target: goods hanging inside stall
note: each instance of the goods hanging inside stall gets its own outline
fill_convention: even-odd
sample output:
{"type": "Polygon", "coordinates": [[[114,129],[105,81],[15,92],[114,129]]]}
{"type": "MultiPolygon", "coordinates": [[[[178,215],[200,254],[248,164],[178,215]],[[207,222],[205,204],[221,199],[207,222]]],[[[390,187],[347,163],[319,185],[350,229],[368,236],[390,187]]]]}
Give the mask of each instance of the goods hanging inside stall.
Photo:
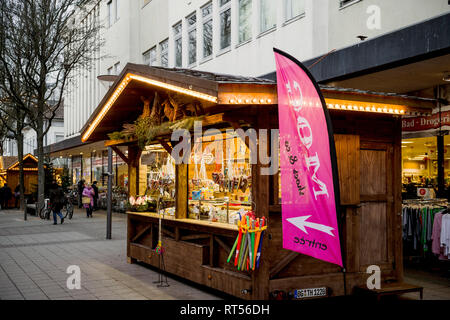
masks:
{"type": "Polygon", "coordinates": [[[343,92],[329,88],[323,91],[329,108],[334,129],[339,175],[341,209],[339,215],[346,277],[340,267],[282,248],[280,176],[262,174],[270,165],[279,162],[278,142],[270,138],[278,127],[278,116],[276,83],[268,80],[215,74],[198,71],[162,68],[128,64],[82,130],[82,141],[97,141],[111,138],[104,144],[117,152],[118,146],[128,147],[128,154],[117,153],[128,165],[129,210],[128,214],[127,255],[129,263],[140,261],[159,268],[161,249],[164,256],[164,271],[244,299],[292,298],[301,296],[299,289],[319,288],[317,295],[336,296],[353,293],[353,288],[366,284],[368,265],[378,265],[381,269],[382,282],[403,281],[402,253],[401,180],[401,114],[424,111],[412,100],[343,92]],[[182,152],[180,146],[184,141],[190,148],[184,163],[176,163],[171,155],[182,152]],[[184,129],[191,134],[180,139],[170,137],[175,128],[184,129]],[[157,212],[158,198],[165,202],[164,209],[157,212]],[[248,137],[250,128],[255,130],[256,142],[248,137]]]}

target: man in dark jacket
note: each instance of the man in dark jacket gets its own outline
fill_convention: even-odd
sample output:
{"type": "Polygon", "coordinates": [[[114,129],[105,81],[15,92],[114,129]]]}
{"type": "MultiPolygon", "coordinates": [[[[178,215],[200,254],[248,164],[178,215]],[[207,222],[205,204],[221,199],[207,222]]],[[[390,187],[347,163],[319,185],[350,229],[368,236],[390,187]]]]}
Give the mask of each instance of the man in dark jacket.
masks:
{"type": "Polygon", "coordinates": [[[78,205],[80,209],[82,206],[82,193],[84,188],[84,184],[85,184],[83,179],[81,179],[78,183],[77,187],[78,195],[78,205]]]}
{"type": "Polygon", "coordinates": [[[57,223],[57,215],[59,216],[61,220],[61,224],[65,223],[64,222],[64,219],[62,215],[61,210],[63,207],[65,199],[64,197],[64,193],[61,187],[57,185],[56,181],[54,181],[51,186],[50,189],[50,203],[51,209],[53,212],[54,225],[58,224],[57,223]]]}
{"type": "Polygon", "coordinates": [[[12,196],[12,192],[8,185],[6,184],[5,184],[2,189],[2,209],[8,209],[8,203],[12,196]]]}
{"type": "Polygon", "coordinates": [[[98,196],[99,198],[98,192],[97,181],[94,181],[92,185],[92,188],[94,189],[93,204],[94,206],[93,211],[98,210],[97,204],[98,196]]]}

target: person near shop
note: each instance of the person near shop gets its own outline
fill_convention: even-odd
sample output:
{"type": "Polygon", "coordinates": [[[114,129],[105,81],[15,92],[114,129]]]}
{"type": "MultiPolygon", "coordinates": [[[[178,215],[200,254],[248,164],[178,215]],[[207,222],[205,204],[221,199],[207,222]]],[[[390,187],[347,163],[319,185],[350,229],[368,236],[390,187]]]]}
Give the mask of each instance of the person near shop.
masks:
{"type": "Polygon", "coordinates": [[[78,205],[80,209],[82,206],[82,193],[85,187],[85,182],[82,178],[78,183],[77,185],[78,197],[78,205]]]}
{"type": "Polygon", "coordinates": [[[94,189],[93,206],[93,211],[94,211],[98,210],[97,201],[98,201],[99,193],[98,195],[98,190],[97,181],[94,181],[92,185],[93,191],[94,189]]]}
{"type": "Polygon", "coordinates": [[[63,207],[65,199],[63,190],[62,189],[56,182],[57,181],[53,181],[51,186],[50,187],[50,193],[49,191],[50,199],[50,207],[53,213],[53,217],[54,223],[52,224],[56,225],[57,223],[57,216],[59,216],[61,220],[61,224],[65,223],[64,222],[64,218],[61,212],[61,210],[63,207]]]}
{"type": "Polygon", "coordinates": [[[2,188],[2,195],[1,200],[2,198],[1,206],[4,210],[8,209],[8,203],[12,196],[12,192],[10,187],[5,183],[3,187],[2,188]]]}
{"type": "Polygon", "coordinates": [[[93,207],[94,203],[94,194],[95,194],[94,190],[91,185],[87,184],[82,193],[82,198],[83,198],[82,202],[84,207],[86,210],[87,218],[91,217],[92,218],[93,207]]]}
{"type": "Polygon", "coordinates": [[[15,189],[14,191],[15,203],[15,208],[19,209],[20,193],[20,184],[18,184],[15,189]]]}

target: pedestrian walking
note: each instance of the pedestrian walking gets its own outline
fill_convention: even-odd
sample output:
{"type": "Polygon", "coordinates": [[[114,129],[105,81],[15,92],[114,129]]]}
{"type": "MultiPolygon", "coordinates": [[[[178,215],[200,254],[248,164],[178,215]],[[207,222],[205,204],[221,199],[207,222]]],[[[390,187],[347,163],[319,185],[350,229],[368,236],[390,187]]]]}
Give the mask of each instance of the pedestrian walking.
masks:
{"type": "Polygon", "coordinates": [[[64,197],[64,193],[62,189],[54,180],[50,188],[50,204],[53,215],[54,225],[58,224],[57,223],[57,215],[59,216],[61,220],[61,224],[65,223],[64,222],[64,218],[61,212],[61,210],[63,207],[65,199],[64,197]]]}
{"type": "Polygon", "coordinates": [[[82,206],[82,193],[85,187],[85,182],[82,178],[78,183],[77,185],[78,197],[78,205],[80,209],[82,206]]]}
{"type": "Polygon", "coordinates": [[[8,209],[8,203],[12,196],[12,192],[8,185],[7,186],[6,182],[2,189],[2,205],[1,203],[2,209],[8,209]]]}
{"type": "Polygon", "coordinates": [[[94,211],[98,210],[97,202],[98,200],[99,195],[98,192],[97,181],[94,181],[92,185],[93,191],[94,189],[93,205],[93,209],[94,211]]]}
{"type": "Polygon", "coordinates": [[[82,193],[82,200],[84,208],[86,208],[86,210],[87,218],[91,217],[92,219],[93,204],[94,194],[95,194],[94,190],[91,185],[87,184],[82,193]]]}
{"type": "Polygon", "coordinates": [[[15,208],[19,209],[20,193],[20,184],[18,184],[15,189],[14,191],[15,203],[15,208]]]}

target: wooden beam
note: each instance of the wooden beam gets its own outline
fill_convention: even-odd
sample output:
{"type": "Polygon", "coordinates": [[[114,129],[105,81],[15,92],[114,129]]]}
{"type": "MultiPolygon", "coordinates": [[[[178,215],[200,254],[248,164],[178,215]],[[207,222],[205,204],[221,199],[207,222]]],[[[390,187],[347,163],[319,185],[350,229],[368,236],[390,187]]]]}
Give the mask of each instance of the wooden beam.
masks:
{"type": "Polygon", "coordinates": [[[192,234],[190,235],[182,236],[181,239],[183,241],[191,240],[204,239],[209,239],[210,235],[208,234],[192,234]]]}
{"type": "Polygon", "coordinates": [[[147,226],[142,230],[135,236],[133,238],[131,241],[132,242],[134,242],[147,232],[152,226],[151,224],[147,226]]]}
{"type": "Polygon", "coordinates": [[[170,236],[170,237],[175,238],[175,234],[172,232],[164,228],[161,229],[162,233],[163,233],[170,236]]]}
{"type": "Polygon", "coordinates": [[[129,158],[124,155],[120,149],[116,146],[111,146],[111,147],[118,156],[119,154],[119,156],[123,161],[129,165],[129,158]]]}
{"type": "Polygon", "coordinates": [[[162,146],[169,154],[170,156],[172,153],[173,149],[169,143],[163,140],[159,140],[159,142],[162,146]]]}
{"type": "Polygon", "coordinates": [[[209,254],[210,266],[213,267],[214,267],[214,256],[215,252],[214,247],[214,235],[211,234],[210,237],[210,256],[209,254]]]}
{"type": "Polygon", "coordinates": [[[104,142],[104,146],[106,147],[113,146],[123,146],[127,145],[134,144],[137,142],[137,139],[131,139],[129,140],[121,139],[119,140],[107,140],[104,142]]]}
{"type": "Polygon", "coordinates": [[[291,252],[288,254],[278,262],[275,266],[271,268],[269,274],[269,278],[271,279],[277,275],[280,272],[296,258],[299,254],[300,253],[295,252],[291,252]]]}
{"type": "Polygon", "coordinates": [[[219,237],[215,236],[214,238],[217,243],[228,253],[231,251],[231,247],[224,243],[219,237]]]}

